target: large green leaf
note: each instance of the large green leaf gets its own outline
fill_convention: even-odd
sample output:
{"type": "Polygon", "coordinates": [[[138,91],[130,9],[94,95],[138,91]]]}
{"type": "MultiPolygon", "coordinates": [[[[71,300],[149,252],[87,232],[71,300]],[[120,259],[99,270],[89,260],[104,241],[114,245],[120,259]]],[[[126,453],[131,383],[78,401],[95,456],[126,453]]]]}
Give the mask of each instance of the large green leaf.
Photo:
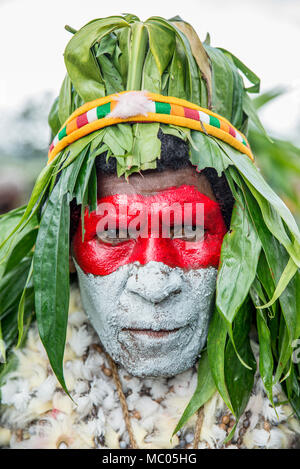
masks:
{"type": "Polygon", "coordinates": [[[122,77],[124,89],[126,87],[127,83],[128,68],[129,62],[129,57],[131,42],[131,28],[121,28],[121,29],[114,31],[118,39],[118,46],[120,49],[121,53],[118,59],[119,65],[119,71],[122,77]]]}
{"type": "Polygon", "coordinates": [[[78,205],[83,205],[85,193],[86,193],[91,172],[94,166],[94,162],[96,155],[92,156],[87,152],[86,153],[84,160],[80,168],[74,189],[74,194],[73,194],[76,199],[78,205]]]}
{"type": "Polygon", "coordinates": [[[21,345],[23,339],[24,333],[24,320],[26,301],[26,296],[28,299],[28,295],[29,289],[28,287],[31,282],[32,277],[33,273],[33,259],[31,262],[26,281],[18,307],[18,335],[19,333],[17,347],[21,345]]]}
{"type": "Polygon", "coordinates": [[[253,85],[252,86],[245,89],[248,92],[254,93],[258,93],[260,90],[260,80],[258,76],[252,71],[239,59],[233,54],[227,50],[223,48],[219,48],[219,50],[225,53],[225,55],[229,55],[232,59],[234,63],[237,67],[247,78],[253,85]]]}
{"type": "MultiPolygon", "coordinates": [[[[10,352],[12,347],[16,344],[18,337],[18,308],[14,306],[11,310],[10,314],[6,315],[1,321],[2,332],[5,345],[7,351],[9,351],[8,356],[10,356],[10,352]]],[[[34,295],[33,288],[29,288],[26,296],[24,308],[24,322],[26,326],[23,336],[23,340],[22,342],[23,344],[25,339],[27,334],[28,328],[34,315],[34,295]]]]}
{"type": "Polygon", "coordinates": [[[210,368],[207,352],[208,351],[204,351],[201,355],[198,366],[198,373],[197,371],[198,378],[197,383],[197,387],[190,401],[185,409],[183,414],[180,419],[173,433],[173,435],[179,431],[195,413],[201,407],[209,400],[216,391],[216,387],[211,373],[210,368]]]}
{"type": "Polygon", "coordinates": [[[90,101],[105,96],[105,84],[103,81],[97,61],[91,49],[95,43],[101,40],[101,38],[118,28],[125,27],[129,27],[129,25],[123,17],[117,16],[111,16],[111,17],[95,20],[86,25],[78,31],[74,35],[67,45],[64,56],[67,70],[74,87],[84,101],[90,101]]]}
{"type": "Polygon", "coordinates": [[[95,148],[95,144],[98,145],[102,142],[104,133],[106,130],[105,128],[98,131],[93,132],[78,140],[73,143],[67,147],[66,157],[62,166],[58,168],[57,172],[61,172],[68,166],[80,155],[82,151],[88,147],[91,142],[92,147],[90,148],[95,148]]]}
{"type": "Polygon", "coordinates": [[[260,206],[263,218],[268,228],[274,235],[285,247],[293,258],[296,264],[300,266],[300,233],[294,218],[289,210],[284,203],[271,188],[264,179],[257,168],[250,159],[225,143],[220,141],[220,144],[233,164],[238,170],[250,189],[260,206]],[[280,220],[280,216],[286,224],[298,242],[298,246],[295,246],[293,242],[289,238],[280,220]]]}
{"type": "Polygon", "coordinates": [[[128,72],[126,90],[141,90],[143,66],[146,54],[148,37],[147,30],[143,23],[138,22],[131,25],[131,47],[129,53],[129,57],[128,72]]]}
{"type": "MultiPolygon", "coordinates": [[[[249,188],[244,185],[237,173],[236,169],[231,168],[230,172],[234,177],[235,181],[239,184],[245,198],[245,203],[247,207],[249,215],[251,218],[259,236],[265,254],[268,268],[265,265],[264,277],[267,273],[272,280],[273,284],[273,290],[267,289],[268,292],[274,294],[275,286],[280,281],[289,262],[289,256],[284,247],[272,234],[262,219],[262,214],[258,203],[255,199],[249,188]]],[[[296,299],[297,299],[295,284],[297,280],[294,279],[286,285],[284,291],[281,290],[281,294],[279,300],[287,321],[290,336],[293,337],[293,332],[295,328],[298,307],[296,299]]],[[[261,278],[262,268],[259,267],[258,272],[261,278]]]]}
{"type": "Polygon", "coordinates": [[[132,127],[128,124],[120,124],[115,126],[109,127],[104,130],[103,141],[110,149],[114,156],[124,155],[128,151],[132,150],[133,144],[133,138],[132,127]]]}
{"type": "Polygon", "coordinates": [[[186,36],[190,43],[191,49],[200,71],[200,80],[205,83],[206,93],[206,103],[201,101],[201,106],[206,107],[205,103],[210,110],[212,103],[212,74],[210,61],[208,55],[197,34],[193,27],[190,24],[183,21],[172,21],[175,26],[186,36]]]}
{"type": "Polygon", "coordinates": [[[73,194],[78,178],[81,169],[84,162],[88,156],[89,151],[90,147],[90,144],[89,144],[83,148],[70,164],[66,167],[64,171],[65,171],[64,180],[67,184],[63,189],[63,190],[65,194],[68,190],[70,194],[73,194]]]}
{"type": "Polygon", "coordinates": [[[250,369],[245,367],[236,353],[232,342],[228,340],[225,353],[225,364],[224,362],[226,384],[232,405],[237,419],[241,416],[245,409],[249,399],[254,383],[254,376],[256,369],[256,362],[251,348],[249,335],[252,321],[252,310],[250,302],[248,298],[243,304],[238,313],[234,322],[233,333],[234,343],[242,360],[250,366],[250,369]]]}
{"type": "Polygon", "coordinates": [[[171,22],[159,17],[152,17],[146,22],[156,23],[162,25],[168,29],[172,32],[175,31],[177,39],[179,40],[183,48],[184,52],[186,56],[186,78],[187,94],[186,99],[198,104],[201,104],[200,99],[200,85],[198,69],[197,65],[192,52],[190,43],[188,39],[182,31],[171,22]]]}
{"type": "Polygon", "coordinates": [[[58,105],[58,116],[61,124],[62,126],[71,114],[72,112],[72,84],[69,76],[67,73],[63,81],[60,91],[58,105]]]}
{"type": "Polygon", "coordinates": [[[234,86],[235,82],[233,76],[233,69],[227,57],[219,50],[210,46],[204,45],[206,51],[211,60],[212,68],[212,109],[216,112],[231,121],[233,101],[234,86]]]}
{"type": "Polygon", "coordinates": [[[100,42],[95,44],[94,47],[96,50],[96,55],[97,59],[100,55],[106,55],[112,58],[114,55],[115,50],[117,45],[117,37],[115,33],[111,33],[106,35],[102,38],[100,42]]]}
{"type": "Polygon", "coordinates": [[[63,360],[66,335],[69,301],[69,207],[66,194],[63,193],[64,179],[64,174],[53,190],[46,208],[42,217],[34,255],[33,276],[35,295],[35,307],[39,333],[49,358],[51,366],[63,388],[67,391],[64,379],[63,368],[63,360]]]}
{"type": "Polygon", "coordinates": [[[61,153],[56,156],[54,160],[42,170],[38,177],[36,181],[29,201],[22,216],[12,230],[7,233],[5,238],[0,243],[0,264],[7,254],[7,247],[11,245],[7,244],[11,241],[14,242],[13,238],[17,232],[21,232],[27,224],[31,222],[38,210],[45,194],[51,181],[51,179],[56,168],[63,156],[61,153]]]}
{"type": "Polygon", "coordinates": [[[243,103],[243,110],[253,124],[269,141],[271,141],[264,128],[258,116],[254,105],[251,99],[246,92],[244,92],[243,103]]]}
{"type": "Polygon", "coordinates": [[[51,131],[51,141],[57,133],[58,133],[60,128],[63,123],[59,121],[59,116],[58,112],[59,106],[59,97],[57,97],[54,101],[50,110],[48,117],[48,123],[50,127],[51,131]]]}
{"type": "Polygon", "coordinates": [[[173,57],[170,66],[169,70],[170,78],[169,76],[168,92],[169,96],[173,96],[182,99],[186,99],[187,95],[186,84],[186,60],[184,50],[180,42],[177,38],[176,42],[176,46],[174,50],[173,57]]]}
{"type": "Polygon", "coordinates": [[[209,328],[207,343],[207,349],[210,368],[216,387],[222,398],[233,414],[235,413],[230,400],[225,378],[225,351],[227,335],[228,334],[227,325],[221,314],[215,309],[209,328]]]}
{"type": "Polygon", "coordinates": [[[116,156],[125,155],[125,149],[122,144],[122,136],[118,130],[114,127],[107,127],[104,134],[103,141],[111,150],[113,155],[116,156]]]}
{"type": "Polygon", "coordinates": [[[299,270],[290,282],[282,294],[279,299],[280,305],[282,309],[283,315],[281,318],[281,323],[283,324],[284,332],[282,335],[282,339],[279,340],[279,356],[277,368],[274,381],[278,382],[293,352],[292,344],[295,339],[299,338],[300,332],[300,297],[299,293],[300,283],[300,276],[299,270]]]}
{"type": "Polygon", "coordinates": [[[242,126],[244,118],[243,109],[243,102],[244,88],[243,81],[234,64],[229,61],[232,70],[233,82],[233,94],[232,113],[230,121],[236,128],[240,129],[242,126]]]}
{"type": "Polygon", "coordinates": [[[111,33],[103,37],[99,44],[94,45],[95,54],[101,69],[101,75],[105,83],[106,95],[124,91],[125,87],[124,88],[122,77],[119,68],[118,57],[121,52],[118,46],[117,42],[117,38],[115,34],[111,33]]]}
{"type": "Polygon", "coordinates": [[[148,123],[146,124],[135,124],[133,127],[133,133],[134,137],[132,149],[132,153],[127,154],[124,162],[127,168],[130,169],[130,166],[135,166],[143,170],[152,169],[156,167],[156,160],[159,156],[161,151],[161,142],[157,136],[159,128],[159,123],[148,123]]]}
{"type": "Polygon", "coordinates": [[[105,82],[106,94],[108,95],[124,91],[124,87],[122,82],[122,78],[118,71],[113,64],[110,58],[109,58],[104,55],[98,56],[98,61],[100,65],[103,78],[105,82]]]}
{"type": "Polygon", "coordinates": [[[284,387],[288,396],[289,400],[290,403],[295,413],[295,414],[298,418],[300,421],[300,399],[299,370],[299,363],[297,367],[296,363],[295,365],[292,365],[290,375],[284,384],[284,387]]]}
{"type": "MultiPolygon", "coordinates": [[[[0,278],[16,266],[26,257],[33,247],[37,234],[38,224],[38,220],[37,216],[33,216],[23,228],[18,230],[12,238],[2,247],[0,256],[1,260],[0,265],[0,278]]],[[[0,243],[5,241],[8,234],[17,228],[24,216],[27,207],[21,207],[1,216],[1,224],[0,243]]]]}
{"type": "Polygon", "coordinates": [[[291,280],[295,275],[298,269],[293,260],[293,259],[290,258],[286,267],[283,272],[281,277],[277,285],[274,293],[270,301],[263,305],[258,308],[267,308],[274,304],[275,302],[282,294],[286,289],[287,286],[291,280]]]}
{"type": "Polygon", "coordinates": [[[200,171],[207,167],[211,167],[216,168],[219,178],[231,162],[220,146],[218,145],[217,140],[197,131],[191,131],[191,138],[193,143],[190,148],[191,154],[190,159],[192,164],[197,166],[197,170],[200,171]]]}
{"type": "Polygon", "coordinates": [[[280,315],[279,325],[278,344],[279,357],[278,358],[277,367],[275,371],[275,375],[273,381],[275,385],[280,381],[284,381],[289,375],[292,363],[291,359],[293,351],[293,349],[291,346],[291,342],[289,332],[286,326],[286,323],[284,315],[280,315]]]}
{"type": "Polygon", "coordinates": [[[268,298],[272,298],[277,283],[277,293],[280,293],[279,300],[285,319],[291,343],[294,338],[297,338],[300,331],[299,323],[300,319],[300,307],[298,290],[299,288],[299,271],[294,273],[293,261],[289,259],[288,254],[284,248],[270,232],[265,224],[262,222],[259,207],[248,189],[245,187],[243,191],[246,198],[246,202],[259,235],[265,254],[268,267],[265,271],[270,273],[269,278],[273,281],[272,295],[268,298]],[[287,277],[288,282],[284,282],[284,291],[279,281],[285,278],[285,272],[290,263],[293,268],[287,277]]]}
{"type": "Polygon", "coordinates": [[[161,93],[161,76],[158,69],[155,59],[151,51],[149,50],[146,57],[144,65],[142,81],[142,89],[150,92],[157,93],[161,93]]]}
{"type": "MultiPolygon", "coordinates": [[[[263,283],[266,291],[271,299],[275,290],[275,286],[280,280],[288,262],[289,256],[283,245],[273,236],[262,219],[260,208],[257,202],[247,186],[243,183],[238,175],[236,170],[231,169],[230,172],[240,187],[244,195],[247,209],[256,228],[259,237],[261,241],[266,261],[263,265],[259,262],[258,269],[258,276],[263,283]]],[[[291,345],[293,340],[300,332],[300,296],[298,292],[300,285],[300,276],[298,271],[285,287],[279,298],[279,302],[284,318],[281,319],[281,323],[284,323],[285,330],[279,345],[279,356],[276,374],[275,381],[279,380],[291,355],[291,345]]],[[[273,342],[272,348],[275,347],[273,342]]]]}
{"type": "Polygon", "coordinates": [[[15,267],[1,279],[0,284],[0,319],[7,315],[10,307],[18,304],[24,288],[28,274],[31,262],[31,257],[25,258],[15,267]]]}
{"type": "Polygon", "coordinates": [[[4,272],[9,253],[13,248],[16,242],[3,245],[3,244],[7,238],[8,233],[12,232],[18,225],[24,214],[26,207],[22,207],[18,208],[0,216],[1,229],[0,234],[0,246],[2,245],[0,252],[0,260],[1,258],[0,267],[0,279],[4,272]]]}
{"type": "Polygon", "coordinates": [[[161,76],[165,70],[169,63],[173,55],[174,50],[175,46],[175,33],[161,24],[154,21],[148,20],[145,24],[148,31],[149,41],[149,47],[152,53],[156,63],[158,69],[161,76]]]}
{"type": "MultiPolygon", "coordinates": [[[[257,326],[259,345],[259,367],[260,375],[264,384],[265,389],[269,399],[273,404],[273,376],[274,362],[272,353],[271,334],[268,326],[266,314],[265,312],[258,310],[256,318],[257,320],[257,326]]],[[[254,303],[257,308],[261,303],[265,301],[265,297],[261,287],[259,283],[256,279],[251,288],[251,295],[254,303]]]]}
{"type": "Polygon", "coordinates": [[[216,303],[217,307],[227,321],[231,324],[235,316],[247,296],[248,292],[256,274],[258,260],[261,248],[261,244],[259,239],[250,219],[240,203],[236,202],[233,211],[231,222],[230,230],[225,236],[222,245],[217,283],[217,288],[216,303]]]}
{"type": "Polygon", "coordinates": [[[22,232],[18,233],[14,240],[14,248],[13,248],[6,264],[5,265],[5,270],[4,274],[8,272],[18,265],[22,260],[24,258],[28,255],[34,246],[38,232],[37,223],[33,228],[32,224],[28,224],[22,232]]]}

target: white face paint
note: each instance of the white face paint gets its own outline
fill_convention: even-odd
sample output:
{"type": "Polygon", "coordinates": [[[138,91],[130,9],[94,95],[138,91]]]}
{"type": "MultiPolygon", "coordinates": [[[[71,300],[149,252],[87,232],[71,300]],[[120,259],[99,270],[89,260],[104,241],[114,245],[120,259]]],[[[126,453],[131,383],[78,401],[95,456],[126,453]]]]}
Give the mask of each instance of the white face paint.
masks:
{"type": "Polygon", "coordinates": [[[74,260],[78,276],[83,306],[105,349],[114,360],[123,366],[130,374],[141,377],[148,376],[173,376],[191,367],[205,344],[215,289],[217,270],[212,267],[187,271],[177,267],[171,268],[160,262],[152,261],[143,266],[136,263],[122,266],[111,274],[104,276],[85,274],[74,260]]]}

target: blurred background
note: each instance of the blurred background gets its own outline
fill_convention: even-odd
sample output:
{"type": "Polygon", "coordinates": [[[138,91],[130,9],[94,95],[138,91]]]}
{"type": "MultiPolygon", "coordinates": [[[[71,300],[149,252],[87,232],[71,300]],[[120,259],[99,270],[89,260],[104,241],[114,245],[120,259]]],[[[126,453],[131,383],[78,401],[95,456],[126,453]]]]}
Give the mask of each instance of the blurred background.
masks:
{"type": "Polygon", "coordinates": [[[26,202],[37,174],[46,163],[50,134],[47,122],[47,117],[52,101],[56,97],[65,74],[63,51],[71,35],[63,28],[66,24],[78,29],[90,20],[99,17],[125,13],[134,13],[143,20],[155,14],[168,18],[178,15],[193,25],[202,40],[210,33],[212,45],[230,50],[261,78],[261,95],[254,99],[259,115],[273,142],[269,141],[251,128],[249,139],[262,172],[270,184],[284,200],[300,222],[300,67],[298,47],[300,43],[300,0],[212,0],[208,1],[196,0],[153,0],[149,3],[138,0],[116,0],[109,2],[98,0],[0,0],[0,51],[1,63],[0,86],[0,214],[26,202]]]}

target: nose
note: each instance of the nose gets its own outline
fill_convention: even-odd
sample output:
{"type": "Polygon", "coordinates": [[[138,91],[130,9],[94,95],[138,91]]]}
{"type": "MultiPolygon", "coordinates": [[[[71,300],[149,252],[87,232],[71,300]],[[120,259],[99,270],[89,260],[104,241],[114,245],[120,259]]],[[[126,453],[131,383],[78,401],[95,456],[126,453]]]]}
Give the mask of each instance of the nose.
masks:
{"type": "Polygon", "coordinates": [[[164,264],[153,261],[151,261],[145,265],[138,266],[129,278],[126,285],[126,290],[137,294],[146,300],[152,303],[159,303],[174,293],[180,292],[182,287],[182,280],[181,273],[176,269],[171,268],[164,264]]]}

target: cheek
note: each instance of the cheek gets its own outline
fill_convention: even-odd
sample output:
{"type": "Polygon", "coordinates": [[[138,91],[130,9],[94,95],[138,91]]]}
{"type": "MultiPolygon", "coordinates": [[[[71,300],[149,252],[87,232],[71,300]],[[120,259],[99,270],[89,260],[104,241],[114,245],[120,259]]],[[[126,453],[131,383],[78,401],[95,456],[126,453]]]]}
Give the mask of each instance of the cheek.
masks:
{"type": "Polygon", "coordinates": [[[218,267],[222,243],[225,232],[225,227],[215,233],[206,233],[204,240],[195,243],[183,241],[179,239],[149,238],[139,238],[135,240],[126,241],[115,246],[108,245],[101,242],[96,238],[88,239],[82,242],[81,234],[81,230],[77,231],[72,244],[74,257],[81,268],[84,272],[102,276],[110,274],[122,266],[136,262],[142,265],[144,265],[151,261],[162,262],[170,267],[179,267],[183,269],[194,269],[212,267],[218,267]]]}
{"type": "Polygon", "coordinates": [[[81,233],[77,232],[74,238],[72,246],[73,254],[78,264],[85,273],[90,273],[94,275],[107,275],[113,272],[121,266],[130,263],[128,262],[131,253],[134,248],[135,244],[134,240],[122,243],[116,246],[112,246],[102,243],[96,238],[95,238],[82,242],[81,233]]]}
{"type": "Polygon", "coordinates": [[[120,285],[109,276],[94,276],[89,274],[85,274],[75,260],[75,265],[78,277],[80,291],[82,304],[86,313],[98,335],[109,334],[111,336],[116,328],[112,325],[115,323],[115,307],[116,299],[118,298],[123,287],[120,285]],[[103,294],[109,290],[110,295],[103,294]]]}
{"type": "Polygon", "coordinates": [[[176,250],[179,261],[179,267],[186,269],[196,269],[212,267],[217,268],[219,263],[221,248],[224,235],[223,233],[212,234],[206,233],[203,241],[193,243],[191,242],[187,242],[177,239],[173,240],[174,249],[176,250]]]}

